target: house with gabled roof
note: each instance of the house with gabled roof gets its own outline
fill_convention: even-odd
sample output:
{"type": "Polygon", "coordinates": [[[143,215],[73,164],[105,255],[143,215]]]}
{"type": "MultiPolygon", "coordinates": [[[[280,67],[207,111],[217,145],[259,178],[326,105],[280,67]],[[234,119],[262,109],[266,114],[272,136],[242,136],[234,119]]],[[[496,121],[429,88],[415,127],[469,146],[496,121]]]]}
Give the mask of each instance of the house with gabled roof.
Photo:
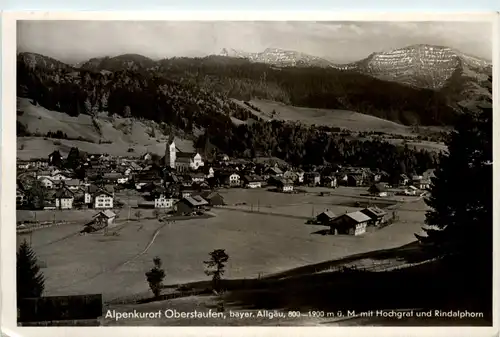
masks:
{"type": "Polygon", "coordinates": [[[375,206],[371,206],[361,210],[362,213],[370,217],[371,220],[367,223],[370,225],[377,226],[382,223],[383,223],[385,219],[384,218],[387,214],[387,212],[375,206]]]}
{"type": "Polygon", "coordinates": [[[388,195],[388,191],[384,183],[377,183],[370,186],[370,188],[368,190],[369,193],[373,195],[381,197],[385,197],[388,195]]]}
{"type": "Polygon", "coordinates": [[[324,225],[329,225],[329,224],[336,216],[331,210],[327,209],[326,210],[316,216],[316,223],[324,225]]]}
{"type": "Polygon", "coordinates": [[[199,195],[194,195],[192,196],[186,197],[180,200],[176,203],[177,213],[182,215],[186,214],[190,214],[193,212],[198,211],[209,205],[208,201],[207,201],[202,197],[199,195]]]}
{"type": "Polygon", "coordinates": [[[59,209],[72,209],[73,206],[74,196],[73,192],[65,186],[63,186],[57,190],[54,195],[55,197],[55,207],[59,209]]]}
{"type": "Polygon", "coordinates": [[[330,233],[335,234],[360,235],[366,232],[366,230],[368,223],[371,219],[368,215],[365,214],[360,211],[354,211],[356,212],[347,213],[337,217],[330,222],[330,233]]]}

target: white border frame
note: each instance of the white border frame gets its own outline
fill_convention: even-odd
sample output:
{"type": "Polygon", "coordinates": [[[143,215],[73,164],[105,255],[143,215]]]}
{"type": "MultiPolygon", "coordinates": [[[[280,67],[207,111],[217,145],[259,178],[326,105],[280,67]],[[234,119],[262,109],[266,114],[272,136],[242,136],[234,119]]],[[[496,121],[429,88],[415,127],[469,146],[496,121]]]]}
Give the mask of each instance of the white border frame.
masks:
{"type": "MultiPolygon", "coordinates": [[[[215,20],[248,21],[404,21],[484,21],[492,23],[493,54],[493,92],[494,114],[498,111],[499,95],[498,82],[499,76],[498,63],[500,59],[500,23],[498,13],[382,13],[312,12],[245,11],[211,12],[175,11],[165,12],[16,12],[7,11],[2,14],[2,129],[0,202],[1,201],[0,225],[1,252],[0,256],[1,276],[1,314],[2,334],[12,337],[19,336],[53,336],[70,334],[83,336],[88,334],[106,336],[111,332],[95,327],[70,327],[50,328],[17,327],[15,297],[15,224],[16,214],[15,200],[16,144],[16,50],[16,20],[122,20],[145,21],[161,20],[184,21],[210,21],[215,20]]],[[[114,332],[121,336],[142,335],[159,336],[167,334],[178,336],[235,336],[273,335],[301,336],[313,333],[317,336],[331,336],[332,332],[337,335],[364,336],[432,336],[439,334],[454,336],[493,336],[499,334],[499,316],[498,290],[495,286],[493,306],[493,327],[421,327],[417,328],[399,327],[333,327],[312,327],[170,327],[113,327],[114,332]]],[[[494,284],[500,284],[498,280],[499,262],[496,258],[499,252],[498,228],[494,226],[494,284]]],[[[498,165],[494,165],[494,210],[500,206],[498,195],[500,183],[497,177],[498,165]]],[[[498,134],[498,118],[494,118],[494,144],[500,141],[498,134]]],[[[494,225],[499,223],[498,212],[494,212],[494,225]]],[[[500,152],[494,151],[494,161],[498,162],[500,152]]]]}

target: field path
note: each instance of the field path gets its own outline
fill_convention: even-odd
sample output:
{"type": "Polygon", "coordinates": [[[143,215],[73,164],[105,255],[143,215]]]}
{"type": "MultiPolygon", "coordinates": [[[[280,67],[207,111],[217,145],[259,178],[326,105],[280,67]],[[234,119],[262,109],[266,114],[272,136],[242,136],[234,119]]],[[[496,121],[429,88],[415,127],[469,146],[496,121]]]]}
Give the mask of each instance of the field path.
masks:
{"type": "Polygon", "coordinates": [[[146,253],[153,243],[163,227],[166,227],[164,226],[170,223],[168,222],[166,222],[156,230],[148,244],[143,251],[134,256],[128,260],[124,262],[118,266],[113,270],[115,270],[129,263],[137,258],[142,255],[146,253]]]}
{"type": "Polygon", "coordinates": [[[165,226],[170,222],[166,222],[160,226],[155,232],[145,248],[145,249],[131,258],[125,261],[120,263],[114,267],[109,269],[105,269],[87,278],[79,280],[69,284],[59,287],[59,289],[64,289],[84,282],[88,282],[95,279],[103,274],[113,272],[142,255],[146,253],[153,243],[163,227],[165,226]]]}

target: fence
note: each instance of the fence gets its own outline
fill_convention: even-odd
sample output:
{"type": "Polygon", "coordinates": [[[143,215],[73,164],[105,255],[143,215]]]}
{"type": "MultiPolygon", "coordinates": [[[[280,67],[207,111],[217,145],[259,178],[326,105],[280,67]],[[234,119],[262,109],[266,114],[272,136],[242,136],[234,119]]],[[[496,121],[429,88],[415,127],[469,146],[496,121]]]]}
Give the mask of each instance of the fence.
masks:
{"type": "Polygon", "coordinates": [[[432,262],[437,260],[436,258],[414,263],[396,263],[393,261],[380,261],[372,260],[370,264],[360,265],[355,264],[349,265],[342,265],[325,268],[319,268],[314,270],[315,273],[337,272],[356,271],[384,272],[402,269],[416,266],[421,265],[432,262]]]}
{"type": "Polygon", "coordinates": [[[18,234],[29,233],[38,230],[52,227],[71,223],[71,222],[66,221],[62,221],[54,223],[49,221],[45,222],[43,222],[36,225],[33,225],[26,228],[17,229],[16,232],[18,234]]]}
{"type": "Polygon", "coordinates": [[[304,216],[300,216],[280,213],[266,212],[258,210],[239,208],[226,205],[221,205],[219,206],[214,206],[214,208],[219,208],[229,210],[242,212],[247,213],[253,213],[272,216],[285,217],[303,220],[307,220],[311,218],[310,217],[304,216]]]}

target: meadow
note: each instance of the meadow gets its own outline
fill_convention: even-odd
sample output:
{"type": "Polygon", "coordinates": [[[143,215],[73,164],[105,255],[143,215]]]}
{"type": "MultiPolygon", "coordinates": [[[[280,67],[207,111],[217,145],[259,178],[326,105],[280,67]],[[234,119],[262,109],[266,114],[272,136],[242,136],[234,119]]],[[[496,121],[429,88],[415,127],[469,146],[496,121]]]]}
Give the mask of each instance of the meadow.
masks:
{"type": "MultiPolygon", "coordinates": [[[[425,215],[425,205],[420,201],[398,205],[399,222],[377,231],[369,232],[359,237],[347,236],[324,236],[315,233],[326,227],[314,225],[306,225],[304,219],[244,212],[215,208],[211,210],[217,217],[206,219],[193,219],[172,223],[160,222],[155,219],[144,219],[121,223],[109,232],[117,232],[117,235],[90,234],[86,235],[73,235],[81,229],[83,222],[52,227],[34,232],[31,236],[34,249],[40,260],[47,264],[42,270],[46,278],[46,295],[101,293],[106,301],[137,294],[150,295],[144,273],[152,267],[152,259],[157,256],[162,259],[166,275],[165,284],[177,285],[190,282],[207,280],[203,263],[208,257],[208,253],[215,249],[225,249],[230,257],[224,278],[255,278],[285,271],[291,269],[379,249],[396,247],[414,241],[414,232],[419,232],[425,215]]],[[[279,213],[299,214],[303,211],[307,218],[311,213],[311,204],[320,211],[324,206],[340,214],[355,208],[340,205],[349,197],[321,197],[309,194],[287,196],[263,190],[236,190],[222,192],[227,202],[255,202],[262,199],[262,206],[278,207],[279,213]]],[[[18,240],[29,237],[29,235],[19,235],[18,240]]]]}

